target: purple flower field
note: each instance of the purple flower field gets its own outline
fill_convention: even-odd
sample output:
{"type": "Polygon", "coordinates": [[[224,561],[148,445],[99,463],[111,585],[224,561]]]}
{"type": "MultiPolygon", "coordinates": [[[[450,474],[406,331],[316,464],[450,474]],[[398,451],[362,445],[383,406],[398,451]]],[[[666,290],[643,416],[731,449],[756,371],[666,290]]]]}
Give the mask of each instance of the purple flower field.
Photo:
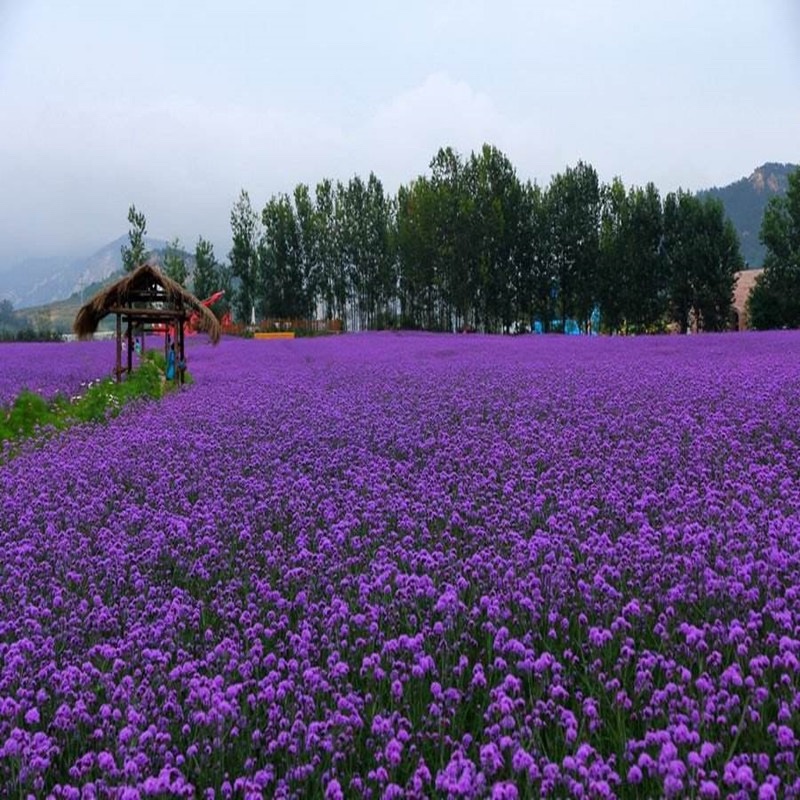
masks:
{"type": "Polygon", "coordinates": [[[59,394],[68,396],[80,393],[87,382],[111,375],[115,362],[115,343],[111,341],[85,341],[87,342],[51,343],[0,343],[0,407],[8,406],[24,388],[49,399],[59,394]]]}
{"type": "Polygon", "coordinates": [[[800,798],[800,335],[789,333],[626,339],[371,334],[277,342],[225,340],[216,348],[192,339],[188,364],[196,383],[157,402],[134,403],[105,425],[78,426],[46,441],[31,443],[0,469],[0,780],[7,797],[353,797],[800,798]]]}

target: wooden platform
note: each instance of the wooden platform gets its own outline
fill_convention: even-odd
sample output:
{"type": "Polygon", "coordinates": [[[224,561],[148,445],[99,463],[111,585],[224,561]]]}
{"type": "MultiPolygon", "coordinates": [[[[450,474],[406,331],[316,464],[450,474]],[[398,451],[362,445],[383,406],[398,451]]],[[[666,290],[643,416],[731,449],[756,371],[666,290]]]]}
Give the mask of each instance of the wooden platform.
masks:
{"type": "Polygon", "coordinates": [[[286,339],[294,339],[296,334],[292,331],[288,332],[258,332],[254,333],[254,338],[261,340],[286,339]]]}

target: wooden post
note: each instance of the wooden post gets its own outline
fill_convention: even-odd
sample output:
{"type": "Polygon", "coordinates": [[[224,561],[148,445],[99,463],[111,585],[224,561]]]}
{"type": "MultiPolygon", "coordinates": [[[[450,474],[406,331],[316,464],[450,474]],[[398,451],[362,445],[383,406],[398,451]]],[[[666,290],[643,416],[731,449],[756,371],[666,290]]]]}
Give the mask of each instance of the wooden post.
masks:
{"type": "Polygon", "coordinates": [[[177,367],[179,374],[179,381],[182,386],[184,382],[185,352],[185,332],[184,328],[185,324],[185,318],[182,316],[178,319],[177,324],[179,327],[179,358],[177,367]]]}
{"type": "Polygon", "coordinates": [[[116,368],[115,372],[116,376],[116,381],[118,384],[121,380],[122,366],[122,353],[121,355],[122,344],[121,315],[117,312],[116,317],[116,368]]]}
{"type": "Polygon", "coordinates": [[[132,326],[132,322],[129,316],[126,330],[127,350],[127,372],[129,376],[132,371],[133,363],[133,347],[132,326]]]}

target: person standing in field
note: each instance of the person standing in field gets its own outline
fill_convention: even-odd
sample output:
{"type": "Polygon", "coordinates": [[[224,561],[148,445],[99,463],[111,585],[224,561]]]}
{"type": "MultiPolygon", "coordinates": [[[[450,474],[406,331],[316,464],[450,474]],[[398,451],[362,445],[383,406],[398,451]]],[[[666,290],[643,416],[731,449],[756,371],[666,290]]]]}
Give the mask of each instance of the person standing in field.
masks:
{"type": "Polygon", "coordinates": [[[175,352],[174,343],[172,343],[169,350],[168,355],[166,369],[166,380],[174,380],[175,376],[175,352]]]}

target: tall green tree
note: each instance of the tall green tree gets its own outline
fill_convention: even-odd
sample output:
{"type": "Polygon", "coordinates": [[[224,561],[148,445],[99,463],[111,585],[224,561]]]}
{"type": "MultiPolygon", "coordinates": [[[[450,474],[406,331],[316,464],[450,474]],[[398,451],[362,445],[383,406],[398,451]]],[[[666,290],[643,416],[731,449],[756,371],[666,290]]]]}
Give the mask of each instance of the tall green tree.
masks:
{"type": "Polygon", "coordinates": [[[5,298],[0,301],[0,331],[7,330],[11,330],[15,329],[17,325],[17,321],[15,317],[13,304],[11,300],[5,298]]]}
{"type": "Polygon", "coordinates": [[[367,293],[369,277],[367,273],[368,250],[369,246],[366,221],[368,200],[366,186],[360,176],[355,175],[339,190],[338,207],[343,261],[340,280],[345,286],[345,292],[353,312],[353,323],[360,329],[368,328],[368,304],[367,293]]]}
{"type": "Polygon", "coordinates": [[[547,193],[548,236],[550,240],[557,285],[557,307],[562,326],[570,319],[575,319],[582,327],[586,327],[594,309],[599,252],[600,188],[597,174],[593,167],[579,161],[575,168],[567,168],[565,173],[554,176],[547,193]]]}
{"type": "Polygon", "coordinates": [[[315,205],[308,186],[304,184],[298,184],[295,188],[293,195],[294,211],[299,242],[299,254],[303,303],[305,307],[303,316],[308,319],[317,319],[317,307],[320,303],[322,288],[321,273],[320,234],[315,205]]]}
{"type": "Polygon", "coordinates": [[[219,282],[219,265],[215,257],[213,244],[200,236],[195,248],[195,267],[193,277],[193,289],[196,296],[202,300],[207,298],[220,289],[219,282]]]}
{"type": "Polygon", "coordinates": [[[357,327],[363,329],[384,325],[387,318],[389,295],[395,292],[392,226],[393,222],[393,204],[387,196],[379,179],[372,172],[366,183],[356,174],[345,187],[340,187],[337,208],[337,225],[339,229],[343,273],[340,278],[344,283],[357,327]]]}
{"type": "Polygon", "coordinates": [[[184,251],[177,236],[167,245],[164,257],[164,271],[167,276],[182,286],[186,284],[188,276],[184,251]]]}
{"type": "Polygon", "coordinates": [[[134,204],[129,207],[127,219],[130,225],[128,236],[129,244],[121,246],[121,252],[124,272],[131,272],[147,260],[148,254],[145,244],[146,226],[146,219],[144,213],[137,211],[134,204]]]}
{"type": "Polygon", "coordinates": [[[363,283],[366,310],[367,324],[370,328],[382,328],[393,323],[393,309],[391,302],[396,297],[397,289],[396,252],[394,231],[395,219],[395,205],[393,199],[385,193],[382,182],[371,172],[366,183],[366,214],[364,235],[366,240],[365,259],[362,265],[363,283]]]}
{"type": "Polygon", "coordinates": [[[702,231],[699,243],[700,253],[700,277],[697,301],[697,315],[700,329],[706,331],[723,331],[730,328],[735,280],[735,274],[744,268],[744,260],[741,254],[739,238],[732,222],[727,218],[721,200],[709,196],[702,201],[702,231]]]}
{"type": "Polygon", "coordinates": [[[691,194],[680,191],[668,194],[664,204],[664,235],[662,252],[667,263],[669,310],[671,317],[683,334],[693,325],[698,330],[715,331],[724,330],[729,326],[736,272],[744,267],[736,232],[731,222],[725,218],[723,207],[719,201],[709,196],[702,200],[691,194]]]}
{"type": "Polygon", "coordinates": [[[629,267],[630,281],[629,304],[625,313],[637,333],[661,329],[667,302],[667,279],[661,249],[663,234],[663,211],[661,197],[652,181],[643,188],[634,188],[629,191],[629,199],[631,219],[631,233],[628,239],[628,249],[626,257],[629,267]]]}
{"type": "Polygon", "coordinates": [[[396,201],[396,235],[401,323],[404,327],[433,329],[438,326],[437,277],[435,271],[438,230],[436,212],[437,205],[435,191],[427,177],[420,177],[407,186],[400,186],[396,201]]]}
{"type": "Polygon", "coordinates": [[[275,318],[300,318],[308,316],[309,306],[303,279],[302,255],[299,231],[291,200],[288,195],[283,194],[270,199],[262,213],[263,236],[261,243],[260,261],[263,269],[265,294],[264,315],[275,318]]]}
{"type": "Polygon", "coordinates": [[[239,282],[234,302],[235,312],[239,319],[247,323],[255,321],[257,307],[264,304],[263,286],[260,280],[259,249],[260,231],[259,217],[253,209],[248,194],[245,190],[241,190],[240,194],[232,209],[231,215],[232,247],[229,258],[232,275],[239,282]]]}
{"type": "Polygon", "coordinates": [[[518,299],[516,295],[523,252],[521,237],[523,230],[523,191],[511,161],[497,149],[485,144],[479,154],[472,153],[467,169],[474,198],[473,228],[478,232],[477,250],[479,262],[480,310],[485,329],[490,331],[509,330],[518,317],[518,299]]]}
{"type": "Polygon", "coordinates": [[[748,300],[748,314],[751,327],[758,329],[800,327],[800,168],[789,175],[786,196],[772,198],[764,214],[759,238],[767,249],[763,273],[759,276],[748,300]]]}
{"type": "Polygon", "coordinates": [[[699,200],[692,195],[680,189],[667,195],[664,202],[664,238],[662,246],[668,277],[668,305],[669,317],[678,327],[681,333],[686,333],[690,328],[693,311],[696,307],[696,276],[699,271],[697,265],[697,243],[695,233],[699,228],[699,200]]]}
{"type": "Polygon", "coordinates": [[[337,292],[336,271],[338,260],[338,236],[335,211],[336,197],[335,188],[331,180],[325,179],[317,184],[315,190],[314,213],[314,223],[318,264],[318,272],[316,278],[317,290],[323,309],[325,319],[341,318],[340,298],[337,292]]]}
{"type": "Polygon", "coordinates": [[[353,282],[352,278],[353,262],[353,214],[352,203],[353,193],[352,189],[353,181],[351,180],[346,187],[340,180],[336,182],[333,193],[332,228],[334,235],[331,251],[333,259],[331,266],[331,277],[337,318],[341,320],[344,328],[348,329],[353,321],[353,282]]]}
{"type": "Polygon", "coordinates": [[[600,252],[599,266],[597,278],[597,298],[600,309],[602,329],[607,332],[626,331],[626,319],[630,306],[631,284],[632,280],[629,253],[630,221],[631,213],[629,197],[620,178],[616,177],[611,184],[603,187],[599,242],[600,252]]]}
{"type": "Polygon", "coordinates": [[[482,290],[478,254],[475,249],[478,237],[475,227],[475,195],[474,188],[475,170],[470,171],[459,154],[451,147],[440,148],[430,164],[431,176],[429,187],[432,193],[433,204],[421,206],[420,210],[431,216],[423,224],[432,229],[434,246],[429,255],[433,282],[427,302],[432,316],[430,327],[441,330],[477,326],[478,305],[482,290]]]}
{"type": "Polygon", "coordinates": [[[526,201],[528,217],[527,224],[530,236],[529,253],[522,272],[522,279],[526,286],[525,291],[531,293],[532,322],[538,321],[543,332],[550,332],[553,321],[556,317],[556,300],[558,295],[556,265],[556,261],[553,256],[555,249],[555,234],[551,220],[549,190],[534,185],[528,187],[526,201]]]}
{"type": "Polygon", "coordinates": [[[662,206],[658,191],[652,183],[643,188],[631,188],[628,192],[617,177],[610,185],[603,187],[600,233],[600,256],[597,286],[602,328],[610,332],[642,332],[658,329],[665,311],[666,297],[666,280],[661,248],[663,231],[662,206]]]}

